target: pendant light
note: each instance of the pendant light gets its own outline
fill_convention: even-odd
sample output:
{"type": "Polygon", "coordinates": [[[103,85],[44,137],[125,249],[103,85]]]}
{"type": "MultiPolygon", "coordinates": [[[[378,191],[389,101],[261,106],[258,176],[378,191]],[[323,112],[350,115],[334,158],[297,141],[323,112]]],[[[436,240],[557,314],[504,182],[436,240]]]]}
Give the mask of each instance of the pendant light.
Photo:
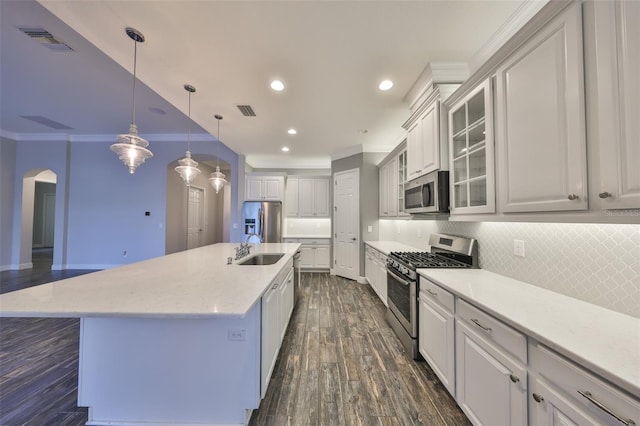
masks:
{"type": "Polygon", "coordinates": [[[219,191],[227,182],[224,174],[220,172],[219,161],[219,153],[221,141],[220,140],[220,122],[223,118],[221,115],[217,114],[214,116],[218,121],[218,151],[216,163],[216,171],[210,174],[209,181],[215,190],[217,195],[219,191]]]}
{"type": "Polygon", "coordinates": [[[190,147],[190,131],[191,121],[190,117],[191,105],[191,94],[196,91],[195,87],[185,83],[184,88],[189,94],[189,102],[188,115],[189,119],[188,124],[187,150],[184,158],[178,161],[179,165],[174,169],[182,178],[187,186],[189,187],[193,181],[201,172],[197,167],[199,163],[191,158],[190,147]]]}
{"type": "Polygon", "coordinates": [[[133,85],[133,113],[131,125],[127,134],[120,134],[116,136],[117,143],[111,145],[110,149],[118,155],[120,160],[129,168],[129,173],[133,174],[138,166],[144,163],[146,159],[150,158],[154,155],[147,147],[150,143],[138,135],[138,131],[135,122],[135,96],[136,76],[137,54],[137,44],[145,41],[144,37],[140,32],[133,28],[126,28],[126,33],[134,42],[134,62],[133,85]]]}

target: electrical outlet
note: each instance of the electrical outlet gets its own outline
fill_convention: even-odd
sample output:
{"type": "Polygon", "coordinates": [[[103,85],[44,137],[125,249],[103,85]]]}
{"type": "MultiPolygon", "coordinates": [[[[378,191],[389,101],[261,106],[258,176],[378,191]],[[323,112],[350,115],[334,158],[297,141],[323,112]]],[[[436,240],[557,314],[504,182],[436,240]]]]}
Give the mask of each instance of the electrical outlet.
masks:
{"type": "Polygon", "coordinates": [[[367,226],[367,232],[371,233],[373,231],[373,227],[371,226],[367,226]]]}
{"type": "Polygon", "coordinates": [[[521,257],[525,257],[525,242],[522,240],[514,240],[514,255],[517,256],[521,257]]]}
{"type": "Polygon", "coordinates": [[[246,329],[234,328],[230,328],[228,331],[228,340],[237,341],[245,341],[246,339],[246,329]]]}

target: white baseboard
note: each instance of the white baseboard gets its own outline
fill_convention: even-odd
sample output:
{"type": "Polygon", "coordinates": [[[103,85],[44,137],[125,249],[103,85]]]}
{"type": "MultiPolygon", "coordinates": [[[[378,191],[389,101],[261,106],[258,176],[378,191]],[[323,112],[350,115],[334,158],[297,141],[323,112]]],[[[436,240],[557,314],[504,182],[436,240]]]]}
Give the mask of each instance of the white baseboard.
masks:
{"type": "Polygon", "coordinates": [[[357,278],[357,282],[360,284],[369,284],[368,279],[367,281],[366,277],[360,276],[357,278]]]}
{"type": "Polygon", "coordinates": [[[4,271],[11,270],[11,265],[0,265],[0,271],[4,271]]]}
{"type": "Polygon", "coordinates": [[[114,268],[119,266],[123,266],[123,264],[65,264],[63,269],[86,270],[101,270],[114,268]]]}

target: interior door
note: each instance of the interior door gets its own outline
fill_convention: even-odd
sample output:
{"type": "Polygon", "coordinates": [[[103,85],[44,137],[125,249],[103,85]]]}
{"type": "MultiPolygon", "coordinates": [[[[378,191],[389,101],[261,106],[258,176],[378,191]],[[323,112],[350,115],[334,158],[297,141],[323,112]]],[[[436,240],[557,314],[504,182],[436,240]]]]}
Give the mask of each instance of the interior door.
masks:
{"type": "Polygon", "coordinates": [[[43,241],[44,247],[53,247],[54,241],[55,215],[55,204],[56,200],[55,193],[51,194],[44,194],[44,210],[43,241]]]}
{"type": "Polygon", "coordinates": [[[336,173],[334,177],[334,219],[333,223],[334,229],[334,274],[356,281],[359,274],[360,245],[359,236],[359,169],[353,169],[348,171],[336,173]]]}
{"type": "Polygon", "coordinates": [[[188,212],[187,235],[187,249],[197,248],[203,245],[203,238],[204,234],[203,229],[204,223],[204,191],[203,189],[191,186],[189,189],[188,212]]]}

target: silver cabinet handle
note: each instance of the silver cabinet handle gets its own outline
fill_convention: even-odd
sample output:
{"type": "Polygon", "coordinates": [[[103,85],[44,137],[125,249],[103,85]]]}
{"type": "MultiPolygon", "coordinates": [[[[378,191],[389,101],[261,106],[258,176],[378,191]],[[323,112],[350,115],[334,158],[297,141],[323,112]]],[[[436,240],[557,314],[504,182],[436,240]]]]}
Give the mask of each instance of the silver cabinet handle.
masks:
{"type": "Polygon", "coordinates": [[[578,393],[595,405],[603,411],[613,417],[620,422],[628,426],[637,424],[631,419],[625,419],[621,417],[614,412],[603,404],[594,398],[592,394],[588,391],[577,390],[578,393]]]}
{"type": "Polygon", "coordinates": [[[541,395],[534,393],[533,392],[532,396],[535,401],[539,403],[540,403],[545,400],[544,399],[541,395]]]}
{"type": "Polygon", "coordinates": [[[598,194],[599,198],[604,199],[612,197],[612,194],[608,192],[602,192],[598,194]]]}
{"type": "Polygon", "coordinates": [[[568,199],[572,201],[575,200],[579,199],[579,196],[575,194],[569,194],[568,197],[568,199]]]}
{"type": "Polygon", "coordinates": [[[471,319],[472,322],[482,329],[487,332],[491,332],[492,330],[492,328],[484,326],[478,321],[480,320],[475,319],[471,319]]]}
{"type": "Polygon", "coordinates": [[[426,292],[435,297],[437,297],[437,293],[432,291],[433,290],[427,289],[426,288],[426,292]]]}
{"type": "Polygon", "coordinates": [[[358,239],[354,237],[350,239],[353,241],[356,241],[358,239]]]}
{"type": "Polygon", "coordinates": [[[510,380],[514,383],[516,383],[520,381],[520,379],[516,376],[512,374],[510,374],[510,380]]]}

